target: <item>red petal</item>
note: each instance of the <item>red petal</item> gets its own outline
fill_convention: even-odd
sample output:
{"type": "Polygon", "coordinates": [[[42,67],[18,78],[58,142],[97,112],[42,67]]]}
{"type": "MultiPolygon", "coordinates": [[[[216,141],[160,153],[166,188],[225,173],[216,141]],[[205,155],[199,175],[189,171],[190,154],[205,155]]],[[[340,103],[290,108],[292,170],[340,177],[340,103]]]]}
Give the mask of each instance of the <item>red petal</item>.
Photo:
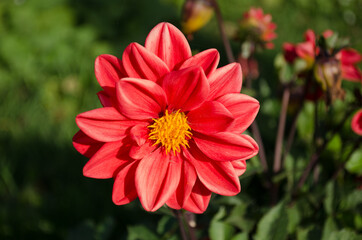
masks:
{"type": "Polygon", "coordinates": [[[113,105],[112,106],[112,101],[108,94],[107,95],[106,91],[99,91],[97,94],[98,97],[103,107],[112,107],[113,105]]]}
{"type": "Polygon", "coordinates": [[[356,63],[360,62],[362,60],[362,56],[359,53],[359,52],[354,49],[342,49],[338,55],[340,54],[340,60],[343,65],[355,64],[356,63]]]}
{"type": "Polygon", "coordinates": [[[189,67],[191,68],[184,69],[177,71],[173,71],[166,75],[163,81],[163,88],[166,93],[169,105],[168,108],[172,110],[176,110],[180,109],[183,111],[189,111],[199,106],[204,102],[207,97],[209,93],[209,85],[206,77],[201,67],[189,67]]]}
{"type": "Polygon", "coordinates": [[[124,67],[126,72],[128,76],[132,78],[136,78],[147,79],[155,82],[159,79],[164,75],[169,72],[167,65],[158,57],[154,54],[142,46],[137,43],[131,43],[125,50],[122,58],[124,67]]]}
{"type": "Polygon", "coordinates": [[[207,135],[195,133],[193,137],[198,147],[205,155],[214,160],[219,161],[224,161],[243,160],[248,159],[254,156],[258,153],[258,146],[256,142],[250,137],[246,135],[240,135],[235,133],[227,132],[221,132],[210,136],[212,135],[207,135]]]}
{"type": "Polygon", "coordinates": [[[73,140],[73,145],[76,150],[83,155],[89,158],[93,156],[103,145],[105,143],[97,141],[89,137],[80,130],[74,136],[72,140],[73,140]]]}
{"type": "Polygon", "coordinates": [[[240,192],[240,183],[235,171],[231,163],[229,162],[222,162],[214,161],[210,159],[199,150],[197,148],[193,143],[190,143],[190,148],[183,152],[185,156],[196,169],[197,175],[200,180],[209,190],[218,194],[230,196],[235,195],[240,192]]]}
{"type": "Polygon", "coordinates": [[[149,50],[155,54],[163,60],[169,68],[171,70],[178,64],[191,57],[191,50],[189,45],[185,37],[181,31],[171,24],[163,22],[154,27],[148,35],[146,39],[145,48],[149,50]]]}
{"type": "Polygon", "coordinates": [[[130,135],[133,141],[134,140],[138,146],[143,145],[145,142],[147,140],[149,131],[147,127],[143,125],[137,125],[133,127],[132,127],[130,131],[130,135]]]}
{"type": "Polygon", "coordinates": [[[213,73],[217,67],[217,66],[219,62],[220,56],[217,50],[215,49],[208,49],[193,56],[185,61],[180,67],[180,69],[183,69],[189,67],[196,66],[200,66],[202,67],[204,71],[206,76],[209,77],[211,73],[213,73]]]}
{"type": "Polygon", "coordinates": [[[343,65],[342,63],[342,77],[343,79],[355,82],[361,82],[362,84],[362,75],[360,70],[356,67],[352,65],[343,65]]]}
{"type": "Polygon", "coordinates": [[[357,134],[362,136],[362,109],[358,111],[357,111],[353,117],[351,123],[351,127],[353,131],[357,134]]]}
{"type": "Polygon", "coordinates": [[[157,149],[141,160],[136,172],[136,187],[139,198],[144,209],[148,211],[155,211],[161,207],[169,198],[174,192],[179,184],[181,171],[181,159],[170,154],[166,155],[158,149],[157,149]]]}
{"type": "Polygon", "coordinates": [[[299,57],[305,59],[314,59],[315,57],[315,45],[310,42],[304,42],[296,45],[296,52],[299,57]]]}
{"type": "Polygon", "coordinates": [[[203,133],[214,133],[224,131],[233,123],[234,119],[233,115],[231,114],[229,110],[225,108],[223,104],[215,101],[207,101],[200,107],[188,113],[187,117],[191,128],[195,131],[203,133]]]}
{"type": "Polygon", "coordinates": [[[235,171],[238,176],[241,176],[246,170],[246,161],[244,160],[235,160],[237,161],[232,161],[231,163],[234,168],[235,171]]]}
{"type": "Polygon", "coordinates": [[[105,143],[102,148],[100,148],[97,152],[86,164],[83,169],[83,175],[87,177],[93,178],[104,179],[113,177],[115,172],[121,165],[126,164],[133,160],[121,153],[123,150],[123,144],[121,140],[117,142],[105,143]]]}
{"type": "Polygon", "coordinates": [[[118,112],[115,108],[111,107],[106,107],[93,110],[79,114],[76,118],[76,122],[80,129],[87,135],[96,140],[103,142],[109,142],[118,141],[122,139],[126,136],[126,130],[131,127],[137,124],[147,124],[147,123],[139,121],[128,120],[118,112]]]}
{"type": "Polygon", "coordinates": [[[104,54],[97,57],[95,61],[95,74],[98,81],[101,87],[109,94],[114,94],[114,90],[116,82],[122,78],[127,76],[126,75],[123,70],[122,61],[116,57],[111,55],[104,54]]]}
{"type": "Polygon", "coordinates": [[[211,191],[206,188],[200,181],[201,180],[197,180],[191,193],[190,196],[183,206],[184,209],[191,212],[199,214],[203,213],[207,208],[211,197],[211,191]]]}
{"type": "Polygon", "coordinates": [[[235,120],[231,127],[227,131],[232,131],[237,133],[241,133],[245,131],[251,124],[254,120],[259,110],[260,106],[259,102],[255,99],[251,97],[244,94],[235,94],[227,94],[217,99],[217,101],[223,104],[232,114],[235,120]]]}
{"type": "Polygon", "coordinates": [[[239,93],[241,89],[242,83],[242,76],[241,65],[238,63],[232,63],[220,68],[219,68],[211,75],[209,79],[210,87],[210,93],[208,97],[209,101],[215,99],[228,93],[239,93]]]}
{"type": "Polygon", "coordinates": [[[135,172],[139,163],[139,161],[133,161],[132,163],[126,164],[119,169],[113,186],[112,198],[113,202],[117,205],[123,205],[129,203],[137,198],[137,193],[135,185],[135,172]]]}
{"type": "Polygon", "coordinates": [[[138,159],[136,160],[142,159],[154,151],[154,148],[155,150],[157,146],[153,146],[153,143],[149,142],[145,142],[144,144],[137,146],[132,146],[130,152],[129,151],[129,156],[134,159],[138,159]]]}
{"type": "Polygon", "coordinates": [[[314,31],[310,29],[309,29],[305,32],[304,36],[306,41],[312,43],[314,46],[315,44],[316,39],[314,31]]]}
{"type": "Polygon", "coordinates": [[[116,87],[118,103],[119,103],[119,108],[122,114],[132,119],[143,119],[158,118],[158,114],[165,109],[166,105],[166,97],[164,92],[162,88],[158,85],[150,80],[138,79],[124,78],[118,82],[116,87]]]}
{"type": "Polygon", "coordinates": [[[176,190],[172,195],[167,202],[166,202],[168,206],[172,208],[177,209],[183,208],[183,206],[186,201],[189,197],[190,195],[197,178],[196,172],[194,168],[188,161],[184,160],[182,163],[181,177],[180,182],[176,190]]]}

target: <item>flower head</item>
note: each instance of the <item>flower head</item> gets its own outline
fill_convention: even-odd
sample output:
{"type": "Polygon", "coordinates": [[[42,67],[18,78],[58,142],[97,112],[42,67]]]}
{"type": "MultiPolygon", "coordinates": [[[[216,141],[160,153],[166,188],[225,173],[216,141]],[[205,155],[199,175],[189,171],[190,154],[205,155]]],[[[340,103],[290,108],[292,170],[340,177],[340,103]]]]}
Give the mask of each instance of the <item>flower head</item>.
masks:
{"type": "Polygon", "coordinates": [[[82,154],[90,158],[83,170],[85,176],[95,178],[115,178],[112,197],[114,203],[120,205],[129,203],[138,197],[143,207],[148,211],[155,211],[165,204],[172,208],[178,209],[183,208],[196,213],[201,213],[206,210],[212,192],[223,195],[236,195],[240,190],[240,183],[238,178],[246,169],[245,161],[258,153],[258,146],[252,138],[242,134],[254,120],[259,108],[258,101],[246,95],[240,94],[242,79],[241,67],[237,62],[217,69],[220,54],[214,49],[207,50],[193,56],[184,35],[175,27],[168,23],[160,23],[149,33],[144,46],[133,42],[123,51],[122,60],[110,55],[102,55],[97,58],[95,64],[96,77],[103,90],[97,94],[104,107],[79,114],[75,119],[80,130],[73,138],[74,147],[82,154]]]}
{"type": "Polygon", "coordinates": [[[356,112],[352,119],[351,123],[351,127],[354,132],[359,135],[362,136],[362,109],[360,109],[360,110],[356,112]]]}
{"type": "Polygon", "coordinates": [[[272,17],[269,13],[264,15],[262,8],[251,8],[248,12],[244,13],[243,18],[240,22],[241,32],[242,38],[252,38],[247,40],[252,41],[265,48],[271,49],[275,46],[271,41],[277,37],[276,33],[274,32],[276,28],[276,24],[272,22],[272,17]]]}

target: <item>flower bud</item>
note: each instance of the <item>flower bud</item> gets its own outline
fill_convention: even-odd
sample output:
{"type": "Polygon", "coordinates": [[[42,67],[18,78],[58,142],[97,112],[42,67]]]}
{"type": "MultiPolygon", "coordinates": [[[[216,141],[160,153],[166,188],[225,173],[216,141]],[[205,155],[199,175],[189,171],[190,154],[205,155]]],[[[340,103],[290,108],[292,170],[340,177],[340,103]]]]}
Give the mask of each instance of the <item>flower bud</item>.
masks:
{"type": "Polygon", "coordinates": [[[331,103],[336,99],[344,99],[344,91],[341,87],[342,79],[341,64],[337,59],[332,56],[324,56],[316,59],[316,63],[314,69],[314,74],[315,78],[320,85],[323,91],[327,92],[326,98],[327,96],[327,103],[331,103]]]}
{"type": "Polygon", "coordinates": [[[186,35],[190,35],[200,29],[209,22],[213,14],[213,8],[210,0],[186,0],[182,10],[182,20],[181,24],[182,26],[182,30],[186,35]]]}

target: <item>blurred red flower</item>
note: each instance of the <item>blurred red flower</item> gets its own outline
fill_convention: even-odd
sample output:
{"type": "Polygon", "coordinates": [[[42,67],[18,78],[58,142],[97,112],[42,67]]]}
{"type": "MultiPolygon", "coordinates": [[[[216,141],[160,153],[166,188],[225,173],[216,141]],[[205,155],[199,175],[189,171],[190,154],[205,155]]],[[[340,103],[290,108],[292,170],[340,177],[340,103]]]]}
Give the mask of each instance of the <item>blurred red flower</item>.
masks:
{"type": "Polygon", "coordinates": [[[351,123],[351,127],[353,131],[357,134],[362,136],[362,109],[360,109],[360,110],[356,112],[352,119],[351,123]]]}
{"type": "MultiPolygon", "coordinates": [[[[320,53],[320,49],[316,45],[316,37],[314,31],[309,29],[304,33],[305,42],[294,44],[288,42],[283,44],[284,53],[284,57],[288,63],[293,63],[297,57],[305,60],[306,64],[306,69],[312,68],[314,64],[320,53]]],[[[356,64],[362,60],[361,54],[357,51],[351,48],[342,48],[334,57],[339,61],[342,78],[346,80],[361,82],[362,80],[362,75],[356,64]]],[[[334,33],[330,30],[325,30],[322,34],[326,39],[330,38],[334,33]]]]}
{"type": "Polygon", "coordinates": [[[90,158],[83,170],[85,176],[93,178],[115,178],[112,198],[114,203],[118,205],[126,204],[139,197],[142,206],[148,211],[155,211],[165,204],[174,209],[182,208],[199,214],[206,210],[212,192],[223,195],[234,195],[240,192],[239,175],[243,174],[246,168],[245,160],[255,156],[258,151],[258,146],[252,138],[242,134],[254,120],[259,108],[258,100],[240,93],[242,78],[241,67],[237,62],[217,69],[219,54],[217,50],[211,49],[192,56],[190,47],[183,34],[175,27],[168,23],[160,23],[149,33],[144,46],[132,42],[123,53],[122,60],[110,55],[102,55],[97,58],[95,64],[96,77],[103,90],[97,94],[104,107],[79,114],[75,120],[80,129],[73,139],[74,147],[82,154],[90,158]]]}
{"type": "Polygon", "coordinates": [[[263,47],[270,49],[274,48],[274,44],[271,41],[277,37],[276,33],[274,32],[276,28],[276,24],[272,22],[272,17],[269,13],[264,15],[262,8],[254,8],[252,7],[249,11],[244,13],[243,18],[240,22],[240,24],[243,30],[249,32],[254,41],[262,43],[263,47]]]}

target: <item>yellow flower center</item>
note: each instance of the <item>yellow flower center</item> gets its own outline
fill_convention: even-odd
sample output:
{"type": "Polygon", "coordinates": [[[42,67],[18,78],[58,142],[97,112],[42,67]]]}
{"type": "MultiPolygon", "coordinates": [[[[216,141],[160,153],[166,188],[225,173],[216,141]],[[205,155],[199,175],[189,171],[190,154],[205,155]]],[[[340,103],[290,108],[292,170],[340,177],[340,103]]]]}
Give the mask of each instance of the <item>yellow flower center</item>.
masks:
{"type": "Polygon", "coordinates": [[[191,129],[187,122],[187,118],[185,114],[179,110],[176,112],[169,113],[166,109],[165,115],[157,119],[153,119],[154,123],[147,128],[150,128],[149,139],[155,141],[154,145],[161,144],[165,149],[166,154],[172,151],[173,153],[180,152],[181,149],[180,146],[189,147],[188,140],[191,139],[192,134],[190,131],[191,129]]]}

